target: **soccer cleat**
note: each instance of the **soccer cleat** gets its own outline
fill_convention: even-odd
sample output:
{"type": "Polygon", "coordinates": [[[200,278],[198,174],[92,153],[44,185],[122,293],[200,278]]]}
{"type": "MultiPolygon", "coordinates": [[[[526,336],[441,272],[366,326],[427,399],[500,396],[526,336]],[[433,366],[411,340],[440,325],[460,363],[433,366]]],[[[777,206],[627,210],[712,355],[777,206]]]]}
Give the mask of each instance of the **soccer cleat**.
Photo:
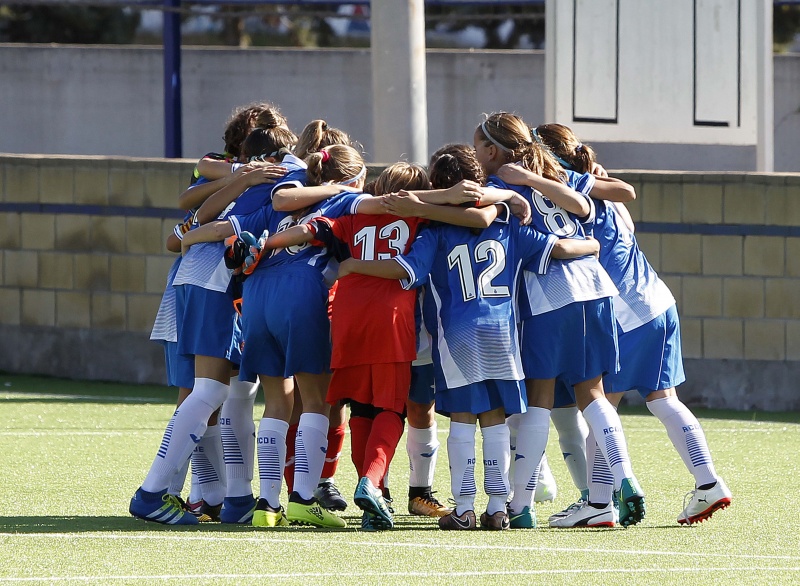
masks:
{"type": "Polygon", "coordinates": [[[393,503],[393,499],[391,496],[390,489],[387,487],[383,487],[381,490],[384,500],[387,504],[387,508],[392,515],[394,515],[395,511],[392,505],[393,503]]]}
{"type": "Polygon", "coordinates": [[[325,508],[330,511],[344,511],[348,504],[335,485],[332,479],[327,479],[319,483],[313,494],[315,499],[325,508]]]}
{"type": "Polygon", "coordinates": [[[452,509],[439,502],[433,495],[434,494],[430,487],[426,487],[425,492],[421,495],[409,499],[408,506],[408,510],[409,514],[419,516],[424,516],[436,518],[440,518],[452,512],[452,509]]]}
{"type": "Polygon", "coordinates": [[[615,509],[611,501],[601,508],[594,507],[587,501],[579,501],[580,504],[572,505],[569,513],[558,517],[552,516],[549,521],[549,526],[556,528],[585,527],[615,527],[615,509]]]}
{"type": "Polygon", "coordinates": [[[509,515],[504,511],[499,511],[491,515],[486,512],[482,513],[480,517],[480,524],[482,529],[491,530],[506,530],[510,528],[509,515]]]}
{"type": "Polygon", "coordinates": [[[203,523],[212,522],[220,522],[220,512],[222,507],[222,503],[213,506],[208,504],[203,500],[202,500],[197,503],[193,503],[189,512],[197,518],[199,522],[203,523]]]}
{"type": "Polygon", "coordinates": [[[726,508],[731,504],[732,498],[732,494],[722,479],[718,477],[715,485],[707,490],[696,489],[687,493],[686,497],[692,496],[687,507],[685,504],[686,498],[684,500],[684,508],[677,520],[679,524],[692,524],[703,521],[709,518],[718,510],[726,508]]]}
{"type": "Polygon", "coordinates": [[[644,493],[635,477],[623,478],[619,492],[615,491],[614,495],[618,502],[619,506],[619,523],[624,527],[626,527],[637,524],[643,520],[646,510],[644,493]]]}
{"type": "Polygon", "coordinates": [[[363,511],[361,523],[361,530],[370,532],[388,530],[392,528],[386,524],[384,520],[379,516],[367,511],[363,511]]]}
{"type": "Polygon", "coordinates": [[[168,494],[166,490],[154,493],[146,492],[139,487],[130,502],[129,511],[134,517],[163,524],[174,525],[198,525],[198,519],[190,513],[184,511],[178,499],[173,495],[168,494]]]}
{"type": "Polygon", "coordinates": [[[542,456],[537,482],[534,493],[534,503],[541,503],[549,501],[554,501],[557,495],[557,487],[556,482],[548,463],[546,456],[542,456]]]}
{"type": "Polygon", "coordinates": [[[450,513],[438,519],[438,523],[441,530],[473,530],[477,528],[477,523],[474,511],[470,510],[465,511],[461,516],[457,515],[455,509],[450,513]]]}
{"type": "Polygon", "coordinates": [[[227,497],[223,500],[222,507],[219,517],[221,522],[227,524],[250,524],[252,520],[257,500],[251,495],[236,497],[227,497]]]}
{"type": "Polygon", "coordinates": [[[286,512],[286,516],[290,524],[295,525],[308,525],[323,528],[342,528],[346,527],[346,522],[324,508],[315,499],[306,500],[302,499],[297,493],[293,492],[290,498],[286,512]]]}
{"type": "Polygon", "coordinates": [[[582,496],[579,500],[573,503],[567,507],[565,509],[550,516],[548,521],[551,522],[555,519],[561,518],[569,515],[581,507],[584,503],[588,502],[588,499],[582,496]]]}
{"type": "Polygon", "coordinates": [[[289,526],[289,522],[285,513],[283,507],[274,508],[270,506],[266,499],[258,499],[252,515],[252,526],[257,527],[285,527],[289,526]]]}
{"type": "MultiPolygon", "coordinates": [[[[509,509],[509,522],[510,528],[516,529],[521,528],[535,528],[537,525],[535,511],[525,505],[520,512],[516,513],[512,510],[509,509]]],[[[483,522],[483,515],[480,520],[483,522]]]]}
{"type": "Polygon", "coordinates": [[[394,525],[394,519],[384,498],[382,491],[374,486],[369,478],[365,476],[360,479],[356,488],[354,496],[354,501],[358,507],[365,511],[378,515],[391,529],[394,525]]]}

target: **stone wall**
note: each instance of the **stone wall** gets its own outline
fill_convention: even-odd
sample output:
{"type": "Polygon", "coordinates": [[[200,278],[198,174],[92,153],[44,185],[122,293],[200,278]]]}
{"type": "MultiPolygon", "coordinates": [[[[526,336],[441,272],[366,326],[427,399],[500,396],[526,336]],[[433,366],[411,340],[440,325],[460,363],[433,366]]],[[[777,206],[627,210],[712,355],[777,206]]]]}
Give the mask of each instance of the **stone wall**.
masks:
{"type": "MultiPolygon", "coordinates": [[[[187,184],[194,162],[96,157],[0,156],[0,246],[0,370],[87,379],[153,382],[164,381],[161,347],[147,339],[173,257],[162,245],[182,213],[172,206],[187,184]]],[[[688,382],[680,390],[688,402],[716,407],[800,410],[800,194],[800,174],[754,174],[622,171],[614,174],[634,184],[639,198],[629,206],[637,227],[637,237],[649,260],[672,290],[679,305],[688,382]]]]}

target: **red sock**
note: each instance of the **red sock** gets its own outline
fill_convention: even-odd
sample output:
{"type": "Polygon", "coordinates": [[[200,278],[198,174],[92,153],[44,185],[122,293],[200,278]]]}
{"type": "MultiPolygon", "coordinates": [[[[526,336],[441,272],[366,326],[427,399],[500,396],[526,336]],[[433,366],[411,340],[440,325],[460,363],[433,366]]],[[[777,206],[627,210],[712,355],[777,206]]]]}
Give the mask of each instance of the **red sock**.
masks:
{"type": "Polygon", "coordinates": [[[404,424],[399,414],[391,411],[382,411],[375,418],[365,451],[364,460],[365,471],[363,475],[368,477],[376,487],[380,486],[393,457],[397,446],[403,432],[404,424]]]}
{"type": "Polygon", "coordinates": [[[289,495],[293,490],[294,475],[295,467],[295,441],[298,428],[298,424],[289,425],[286,438],[286,464],[284,470],[284,479],[286,483],[289,495]]]}
{"type": "Polygon", "coordinates": [[[345,424],[334,427],[330,427],[327,435],[328,445],[324,464],[321,475],[322,478],[331,478],[335,475],[343,446],[345,433],[345,424]]]}
{"type": "Polygon", "coordinates": [[[365,417],[354,417],[351,415],[349,422],[351,433],[351,454],[352,460],[359,478],[363,477],[364,467],[364,457],[367,444],[373,424],[373,420],[365,417]]]}

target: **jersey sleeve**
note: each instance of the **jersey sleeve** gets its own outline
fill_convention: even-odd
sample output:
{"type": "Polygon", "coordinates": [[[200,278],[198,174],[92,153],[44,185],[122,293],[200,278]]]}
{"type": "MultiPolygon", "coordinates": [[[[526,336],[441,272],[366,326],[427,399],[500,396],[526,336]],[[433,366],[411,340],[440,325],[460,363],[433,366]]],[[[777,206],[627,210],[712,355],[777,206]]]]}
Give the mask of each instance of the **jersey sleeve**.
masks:
{"type": "Polygon", "coordinates": [[[517,234],[517,248],[519,256],[526,269],[539,274],[546,274],[550,261],[553,248],[559,239],[556,236],[551,234],[547,235],[537,230],[527,226],[519,226],[517,234]]]}
{"type": "Polygon", "coordinates": [[[393,260],[399,263],[409,276],[405,279],[400,279],[401,286],[407,290],[418,287],[426,282],[434,261],[438,246],[438,236],[439,230],[429,228],[421,230],[407,254],[395,256],[393,260]]]}
{"type": "Polygon", "coordinates": [[[337,218],[344,215],[350,215],[355,214],[359,203],[364,200],[372,196],[360,193],[349,193],[345,192],[328,200],[321,209],[322,215],[331,218],[337,218]]]}
{"type": "Polygon", "coordinates": [[[272,189],[272,193],[275,193],[278,189],[297,187],[295,188],[304,187],[307,179],[305,170],[294,170],[289,172],[276,182],[272,189]]]}
{"type": "Polygon", "coordinates": [[[311,220],[307,225],[314,235],[314,239],[309,242],[313,245],[327,247],[332,253],[335,259],[340,262],[351,256],[348,244],[347,229],[345,225],[349,216],[345,218],[333,219],[322,216],[311,220]]]}
{"type": "Polygon", "coordinates": [[[590,173],[584,173],[574,178],[574,185],[571,185],[575,191],[577,191],[582,194],[588,196],[592,190],[596,182],[595,176],[590,173]]]}

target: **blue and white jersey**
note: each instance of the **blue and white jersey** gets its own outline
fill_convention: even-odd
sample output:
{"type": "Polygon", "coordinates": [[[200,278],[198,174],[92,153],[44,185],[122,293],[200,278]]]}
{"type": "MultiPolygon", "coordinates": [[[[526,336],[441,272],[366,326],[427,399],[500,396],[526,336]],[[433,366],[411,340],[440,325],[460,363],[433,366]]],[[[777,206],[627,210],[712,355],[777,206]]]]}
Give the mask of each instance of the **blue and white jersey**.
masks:
{"type": "Polygon", "coordinates": [[[658,276],[639,248],[634,233],[616,211],[616,205],[623,205],[599,200],[595,202],[597,212],[593,222],[586,224],[600,244],[600,261],[619,290],[619,297],[614,300],[614,307],[616,319],[622,331],[627,332],[647,323],[664,312],[676,303],[669,289],[658,276]]]}
{"type": "Polygon", "coordinates": [[[426,283],[417,288],[417,299],[415,305],[415,319],[416,341],[417,358],[412,362],[412,366],[419,366],[432,364],[432,338],[425,325],[422,314],[425,296],[431,296],[426,283]]]}
{"type": "MultiPolygon", "coordinates": [[[[226,267],[224,259],[225,246],[223,242],[205,242],[192,245],[184,257],[174,281],[174,285],[190,284],[214,291],[225,292],[228,288],[233,271],[226,267]]],[[[282,163],[290,169],[285,176],[273,184],[261,184],[249,188],[233,202],[219,215],[218,220],[229,219],[238,208],[249,213],[256,213],[271,202],[272,195],[276,190],[289,186],[302,186],[301,179],[305,179],[305,164],[292,156],[293,161],[288,161],[288,155],[282,163]]],[[[263,230],[263,229],[253,234],[260,235],[263,230]]]]}
{"type": "Polygon", "coordinates": [[[394,257],[409,276],[400,282],[407,289],[421,285],[430,278],[423,309],[426,326],[432,337],[432,347],[435,370],[435,387],[437,391],[455,388],[487,380],[522,380],[524,376],[519,352],[515,300],[520,271],[525,263],[534,262],[545,272],[551,252],[558,238],[520,225],[516,218],[503,218],[477,234],[468,228],[439,224],[421,231],[408,254],[394,257]]]}
{"type": "MultiPolygon", "coordinates": [[[[372,196],[366,194],[345,192],[311,206],[304,216],[295,218],[292,213],[275,211],[271,206],[266,206],[251,214],[244,216],[235,215],[229,218],[236,234],[246,231],[258,236],[266,229],[272,234],[278,233],[296,225],[307,223],[313,219],[322,216],[334,218],[355,213],[360,202],[372,196]]],[[[261,260],[255,270],[254,274],[269,267],[305,264],[322,272],[329,262],[332,254],[326,247],[314,246],[308,243],[282,249],[277,249],[267,258],[261,260]]]]}
{"type": "MultiPolygon", "coordinates": [[[[617,289],[594,255],[579,258],[566,260],[554,259],[545,275],[530,263],[524,267],[523,278],[526,285],[519,298],[521,319],[553,311],[574,302],[587,301],[617,295],[617,289]]],[[[507,184],[495,176],[491,176],[488,181],[489,186],[516,191],[531,204],[532,216],[531,226],[544,233],[561,238],[585,239],[586,235],[581,219],[558,206],[538,191],[530,187],[507,184]]],[[[570,186],[584,196],[590,205],[590,213],[585,222],[594,220],[595,210],[593,200],[586,195],[594,185],[594,177],[575,175],[570,186]]]]}
{"type": "Polygon", "coordinates": [[[150,340],[156,341],[177,342],[176,290],[173,287],[173,282],[178,270],[182,258],[179,254],[175,260],[168,273],[166,287],[160,304],[157,313],[151,333],[150,340]]]}

